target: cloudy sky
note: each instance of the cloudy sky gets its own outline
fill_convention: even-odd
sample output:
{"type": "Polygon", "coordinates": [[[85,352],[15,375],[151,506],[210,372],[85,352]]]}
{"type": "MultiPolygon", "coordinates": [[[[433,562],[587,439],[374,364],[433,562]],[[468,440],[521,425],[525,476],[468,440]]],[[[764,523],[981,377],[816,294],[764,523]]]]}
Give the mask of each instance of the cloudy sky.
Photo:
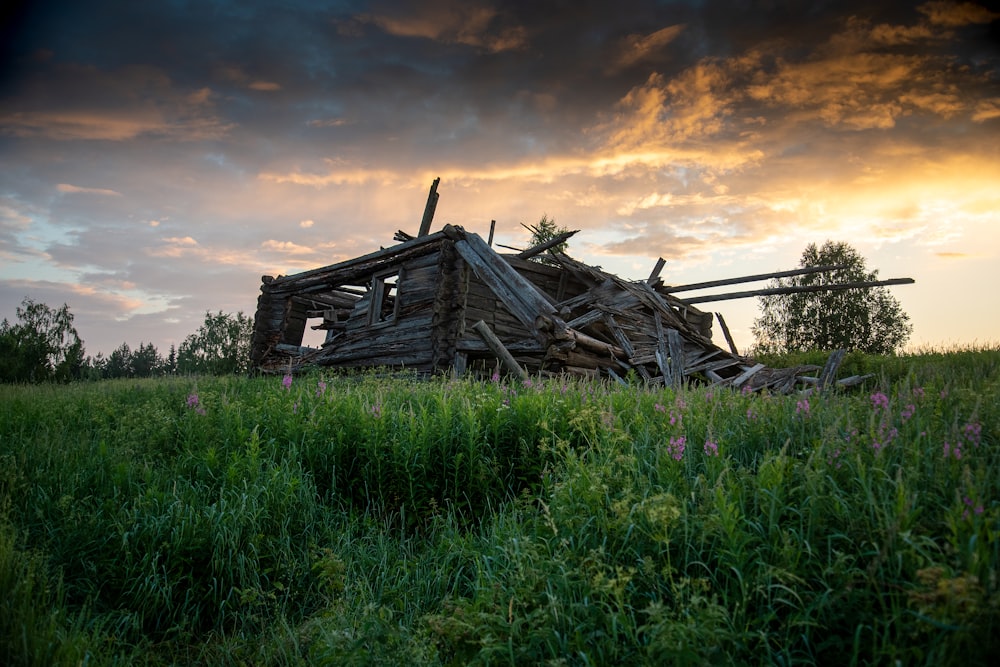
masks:
{"type": "MultiPolygon", "coordinates": [[[[499,243],[523,247],[528,235],[521,226],[546,214],[561,226],[579,230],[569,254],[629,278],[645,278],[659,256],[667,260],[664,280],[677,284],[794,268],[807,244],[847,240],[883,278],[913,277],[917,284],[890,289],[914,321],[913,346],[983,343],[1000,340],[996,289],[1000,279],[1000,19],[985,3],[932,0],[924,3],[795,0],[533,1],[466,0],[305,2],[51,2],[39,0],[4,9],[0,79],[0,317],[11,319],[23,297],[70,308],[89,354],[152,341],[163,354],[199,326],[206,310],[254,313],[261,274],[286,274],[350,258],[391,244],[397,228],[416,233],[431,180],[441,177],[435,228],[449,222],[486,235],[495,218],[499,243]]],[[[755,299],[708,304],[724,314],[740,347],[750,344],[755,299]]]]}

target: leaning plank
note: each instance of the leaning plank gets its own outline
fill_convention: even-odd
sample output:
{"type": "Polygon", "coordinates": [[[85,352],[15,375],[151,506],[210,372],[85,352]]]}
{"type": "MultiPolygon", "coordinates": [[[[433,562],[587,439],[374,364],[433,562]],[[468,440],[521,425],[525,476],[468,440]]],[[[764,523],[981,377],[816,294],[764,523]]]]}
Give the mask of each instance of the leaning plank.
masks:
{"type": "Polygon", "coordinates": [[[603,319],[605,324],[611,332],[616,341],[630,358],[635,356],[635,350],[632,344],[626,336],[612,315],[606,314],[603,319]]]}
{"type": "Polygon", "coordinates": [[[732,353],[735,355],[740,355],[731,335],[730,331],[721,313],[715,312],[716,316],[726,340],[732,353]]]}
{"type": "Polygon", "coordinates": [[[490,349],[504,365],[505,367],[521,379],[527,379],[528,375],[526,371],[520,366],[511,354],[484,321],[479,320],[472,327],[490,349]]]}
{"type": "Polygon", "coordinates": [[[551,248],[559,245],[567,240],[580,231],[578,230],[573,230],[559,234],[548,240],[518,253],[516,257],[520,259],[527,259],[537,255],[551,248]]]}

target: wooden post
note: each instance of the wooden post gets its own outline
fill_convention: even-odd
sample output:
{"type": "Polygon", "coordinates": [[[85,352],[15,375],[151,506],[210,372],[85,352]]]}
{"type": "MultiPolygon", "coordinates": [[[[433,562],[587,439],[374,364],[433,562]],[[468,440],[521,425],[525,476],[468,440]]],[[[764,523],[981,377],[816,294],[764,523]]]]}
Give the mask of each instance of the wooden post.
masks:
{"type": "Polygon", "coordinates": [[[496,219],[492,220],[491,219],[489,235],[488,238],[487,245],[492,246],[493,242],[496,223],[496,219]]]}
{"type": "Polygon", "coordinates": [[[661,256],[657,261],[649,276],[646,280],[647,284],[653,285],[659,277],[661,271],[665,265],[666,262],[661,256]]]}
{"type": "Polygon", "coordinates": [[[441,178],[435,178],[430,189],[420,227],[418,237],[427,235],[429,233],[439,197],[437,189],[441,178]]]}
{"type": "Polygon", "coordinates": [[[817,390],[822,391],[830,385],[834,377],[846,354],[846,349],[838,349],[829,356],[820,376],[817,390]]]}
{"type": "Polygon", "coordinates": [[[497,357],[507,369],[523,380],[528,378],[527,372],[521,367],[495,334],[483,320],[479,320],[472,327],[488,347],[497,357]]]}
{"type": "Polygon", "coordinates": [[[684,376],[684,367],[685,363],[683,347],[680,334],[676,329],[668,328],[666,331],[667,343],[670,356],[671,375],[672,385],[674,389],[679,389],[682,384],[684,376]]]}

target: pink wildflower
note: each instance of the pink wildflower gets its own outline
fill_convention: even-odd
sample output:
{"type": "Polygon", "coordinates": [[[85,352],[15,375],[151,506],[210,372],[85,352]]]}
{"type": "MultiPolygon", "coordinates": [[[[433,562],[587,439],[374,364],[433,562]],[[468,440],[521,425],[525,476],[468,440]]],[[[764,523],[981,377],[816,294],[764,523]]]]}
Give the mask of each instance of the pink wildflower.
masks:
{"type": "Polygon", "coordinates": [[[199,404],[199,396],[195,393],[191,393],[187,398],[187,408],[196,408],[199,404]]]}
{"type": "Polygon", "coordinates": [[[676,460],[679,461],[682,459],[685,448],[686,436],[681,435],[676,437],[670,437],[669,444],[667,450],[670,455],[676,460]]]}
{"type": "Polygon", "coordinates": [[[878,409],[880,408],[887,409],[889,404],[889,400],[886,394],[882,392],[878,392],[871,395],[870,398],[874,409],[878,409]]]}
{"type": "Polygon", "coordinates": [[[706,456],[718,456],[718,444],[710,440],[706,440],[704,446],[704,452],[706,456]]]}
{"type": "Polygon", "coordinates": [[[796,414],[803,414],[804,416],[808,416],[810,412],[810,404],[808,398],[804,398],[796,403],[796,414]]]}
{"type": "Polygon", "coordinates": [[[977,423],[967,423],[963,430],[965,439],[975,447],[978,447],[981,441],[981,424],[977,423]]]}
{"type": "Polygon", "coordinates": [[[914,414],[916,409],[913,404],[909,404],[905,406],[901,413],[901,416],[903,423],[907,422],[914,414]]]}
{"type": "Polygon", "coordinates": [[[286,390],[290,390],[291,385],[293,380],[292,375],[286,374],[282,380],[282,385],[286,390]]]}
{"type": "Polygon", "coordinates": [[[316,397],[320,397],[324,395],[327,388],[327,384],[323,381],[321,379],[318,383],[316,391],[316,397]]]}

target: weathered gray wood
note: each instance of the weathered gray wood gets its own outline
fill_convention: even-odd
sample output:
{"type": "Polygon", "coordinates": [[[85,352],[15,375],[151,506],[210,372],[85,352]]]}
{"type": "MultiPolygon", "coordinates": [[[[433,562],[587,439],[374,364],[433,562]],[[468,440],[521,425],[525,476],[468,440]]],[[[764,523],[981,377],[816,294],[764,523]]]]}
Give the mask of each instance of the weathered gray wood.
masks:
{"type": "Polygon", "coordinates": [[[527,379],[528,375],[526,371],[522,368],[489,327],[484,321],[479,320],[472,327],[481,338],[507,369],[521,379],[527,379]]]}
{"type": "Polygon", "coordinates": [[[665,333],[662,321],[662,317],[658,311],[654,311],[653,315],[656,337],[656,348],[654,354],[658,366],[663,377],[664,385],[669,386],[674,385],[670,364],[668,362],[668,353],[665,333]]]}

